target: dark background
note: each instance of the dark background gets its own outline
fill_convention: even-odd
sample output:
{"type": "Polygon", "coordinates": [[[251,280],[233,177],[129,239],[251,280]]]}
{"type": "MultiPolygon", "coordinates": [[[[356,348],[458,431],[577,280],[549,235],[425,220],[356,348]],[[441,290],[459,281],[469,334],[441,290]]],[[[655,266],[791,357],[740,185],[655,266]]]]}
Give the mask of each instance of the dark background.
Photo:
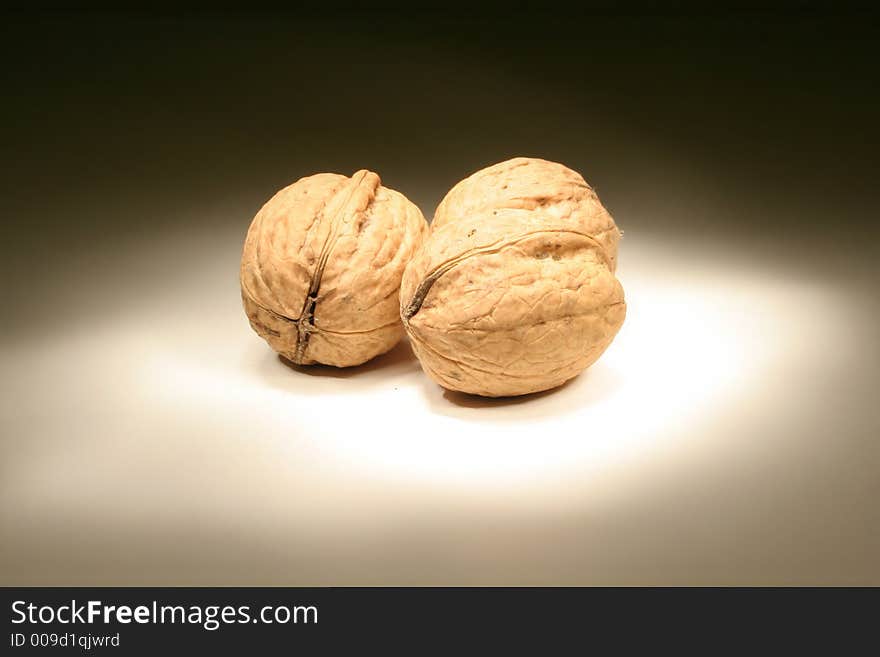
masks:
{"type": "MultiPolygon", "coordinates": [[[[335,11],[17,11],[0,19],[0,118],[3,300],[0,471],[0,576],[15,584],[624,584],[879,583],[878,302],[878,20],[866,10],[830,11],[805,2],[771,10],[740,7],[709,11],[693,3],[643,3],[626,10],[595,2],[579,12],[506,6],[476,11],[461,4],[423,12],[339,6],[335,11]],[[717,355],[712,329],[726,311],[747,334],[723,363],[749,361],[749,350],[766,343],[753,369],[683,368],[706,378],[695,385],[725,391],[703,401],[713,420],[693,424],[642,399],[657,436],[599,477],[585,457],[565,479],[551,465],[535,470],[551,501],[522,502],[526,483],[409,481],[410,472],[356,468],[365,453],[312,438],[313,418],[286,418],[284,398],[303,404],[321,398],[391,385],[388,372],[419,370],[404,346],[389,363],[346,377],[300,375],[284,368],[249,332],[237,302],[237,260],[248,222],[273,192],[307,174],[371,169],[419,205],[427,218],[452,184],[481,167],[521,154],[561,161],[584,174],[625,232],[619,274],[632,304],[619,354],[662,353],[677,321],[689,326],[704,354],[717,355]],[[680,302],[654,346],[648,320],[665,298],[680,302]],[[278,414],[256,420],[249,404],[278,414]],[[738,293],[730,311],[719,289],[738,293]]],[[[419,378],[434,414],[424,426],[456,421],[475,436],[507,430],[489,420],[503,415],[542,438],[574,405],[587,418],[601,392],[588,381],[536,400],[491,409],[448,400],[419,378]]],[[[622,388],[670,362],[618,358],[622,388]]],[[[682,383],[671,370],[668,401],[682,383]]],[[[401,435],[414,437],[403,414],[401,435]]],[[[697,358],[682,348],[681,364],[697,358]]]]}
{"type": "Polygon", "coordinates": [[[73,291],[44,276],[47,266],[76,271],[86,250],[117,247],[147,234],[178,229],[187,211],[233,204],[248,215],[276,190],[303,175],[325,170],[349,173],[364,166],[380,172],[385,183],[413,197],[428,218],[447,189],[467,173],[510,156],[529,155],[562,161],[586,175],[625,230],[651,231],[700,244],[719,237],[764,258],[785,258],[794,266],[813,267],[817,258],[834,260],[827,273],[864,278],[877,251],[875,206],[878,88],[876,76],[878,24],[873,14],[856,10],[834,13],[796,4],[785,9],[708,11],[678,3],[663,11],[649,3],[626,11],[602,5],[578,14],[520,9],[472,10],[459,6],[422,12],[342,8],[335,13],[251,11],[19,12],[5,15],[0,38],[2,60],[3,272],[12,324],[40,319],[73,291]]]}

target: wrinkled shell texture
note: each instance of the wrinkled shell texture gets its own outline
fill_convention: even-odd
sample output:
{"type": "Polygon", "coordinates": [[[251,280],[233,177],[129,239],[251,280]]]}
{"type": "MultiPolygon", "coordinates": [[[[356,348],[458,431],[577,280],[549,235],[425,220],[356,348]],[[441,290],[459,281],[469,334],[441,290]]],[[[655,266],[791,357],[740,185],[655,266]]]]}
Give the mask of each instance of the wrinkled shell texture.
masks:
{"type": "Polygon", "coordinates": [[[615,276],[619,230],[584,177],[560,164],[534,158],[516,158],[483,169],[457,184],[438,206],[429,235],[406,268],[401,287],[401,315],[418,358],[428,375],[446,389],[492,397],[519,395],[551,389],[578,375],[601,355],[623,324],[626,308],[622,286],[615,276]]]}
{"type": "Polygon", "coordinates": [[[427,225],[419,209],[400,193],[382,186],[378,175],[362,169],[350,177],[328,173],[306,177],[285,188],[266,203],[253,220],[244,245],[240,273],[242,300],[251,326],[277,352],[297,364],[321,363],[340,367],[358,365],[391,349],[404,335],[397,305],[402,272],[427,232],[427,225]]]}

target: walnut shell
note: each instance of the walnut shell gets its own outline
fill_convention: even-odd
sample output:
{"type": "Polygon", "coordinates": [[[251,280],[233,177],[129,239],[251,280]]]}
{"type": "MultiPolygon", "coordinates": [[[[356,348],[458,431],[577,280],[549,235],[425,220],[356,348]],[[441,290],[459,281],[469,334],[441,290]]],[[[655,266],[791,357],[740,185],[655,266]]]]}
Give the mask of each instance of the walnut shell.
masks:
{"type": "Polygon", "coordinates": [[[539,159],[517,158],[485,168],[455,185],[438,206],[429,235],[405,269],[401,290],[401,315],[414,350],[427,374],[444,388],[490,397],[521,395],[553,388],[578,375],[601,355],[622,325],[626,310],[622,286],[614,275],[620,234],[612,218],[582,176],[560,164],[539,159]]]}
{"type": "Polygon", "coordinates": [[[275,194],[254,217],[245,240],[240,271],[241,292],[244,308],[253,329],[276,351],[297,364],[323,363],[340,367],[358,365],[391,349],[403,335],[398,306],[398,294],[403,269],[427,232],[427,224],[419,209],[399,192],[383,187],[377,174],[362,169],[349,177],[329,172],[305,177],[275,194]]]}

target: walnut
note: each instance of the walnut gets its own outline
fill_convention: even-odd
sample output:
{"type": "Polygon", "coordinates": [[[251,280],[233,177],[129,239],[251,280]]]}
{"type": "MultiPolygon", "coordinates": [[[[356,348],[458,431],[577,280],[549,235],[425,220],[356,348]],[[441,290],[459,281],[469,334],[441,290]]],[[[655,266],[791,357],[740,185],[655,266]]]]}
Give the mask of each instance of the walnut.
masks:
{"type": "Polygon", "coordinates": [[[403,269],[427,233],[427,224],[419,209],[399,192],[383,187],[377,174],[362,169],[349,177],[329,172],[305,177],[278,192],[259,211],[250,226],[244,246],[240,271],[241,292],[244,308],[253,329],[275,350],[296,364],[322,363],[341,367],[357,365],[391,349],[403,335],[398,306],[398,293],[403,269]]]}
{"type": "Polygon", "coordinates": [[[429,235],[406,268],[401,287],[401,315],[414,350],[426,372],[444,388],[490,397],[520,395],[554,388],[579,374],[601,355],[622,325],[626,309],[623,290],[615,275],[619,229],[582,176],[560,164],[539,159],[515,158],[483,169],[455,185],[438,206],[429,235]]]}

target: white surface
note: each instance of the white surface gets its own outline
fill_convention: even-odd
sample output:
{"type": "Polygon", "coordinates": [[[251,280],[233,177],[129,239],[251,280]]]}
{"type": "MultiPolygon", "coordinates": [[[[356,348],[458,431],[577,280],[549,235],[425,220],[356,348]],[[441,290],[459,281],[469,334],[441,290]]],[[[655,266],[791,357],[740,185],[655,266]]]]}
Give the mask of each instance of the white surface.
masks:
{"type": "Polygon", "coordinates": [[[248,327],[237,296],[237,238],[226,235],[211,243],[181,239],[173,245],[145,245],[134,261],[150,252],[149,276],[104,280],[104,296],[127,299],[114,314],[85,314],[3,345],[3,477],[1,487],[4,583],[333,584],[838,583],[880,581],[877,559],[877,416],[862,386],[853,393],[852,376],[878,380],[864,360],[877,352],[870,320],[855,299],[818,280],[799,280],[773,269],[709,254],[699,261],[670,244],[626,237],[619,270],[629,304],[627,321],[613,345],[593,368],[559,390],[516,400],[485,400],[446,393],[426,378],[406,345],[361,368],[297,370],[281,362],[248,327]],[[187,262],[178,257],[186,248],[198,255],[187,262]]]}

